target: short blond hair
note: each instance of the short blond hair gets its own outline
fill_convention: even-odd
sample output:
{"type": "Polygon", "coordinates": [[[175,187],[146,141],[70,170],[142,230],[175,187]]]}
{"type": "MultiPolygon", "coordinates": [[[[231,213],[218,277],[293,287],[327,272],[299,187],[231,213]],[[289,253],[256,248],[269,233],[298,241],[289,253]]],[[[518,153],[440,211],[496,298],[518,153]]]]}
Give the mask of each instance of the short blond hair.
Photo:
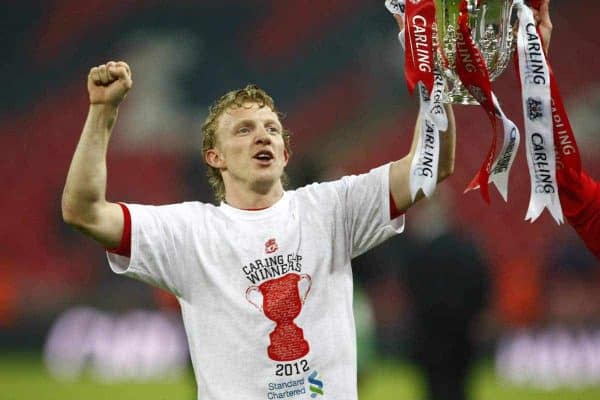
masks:
{"type": "MultiPolygon", "coordinates": [[[[267,106],[281,118],[283,117],[277,110],[273,99],[266,91],[253,84],[249,84],[245,88],[231,91],[220,97],[209,109],[209,113],[202,126],[202,132],[203,136],[202,145],[202,153],[204,161],[207,165],[207,173],[209,184],[213,190],[215,195],[216,201],[219,202],[225,199],[225,186],[219,169],[213,167],[208,164],[205,157],[208,150],[213,149],[216,145],[217,140],[216,133],[220,116],[228,109],[232,107],[241,107],[248,102],[255,103],[261,108],[267,106]]],[[[282,135],[287,153],[291,155],[290,139],[291,133],[287,130],[283,128],[282,135]]],[[[282,183],[287,184],[287,177],[284,173],[282,177],[282,183]]]]}

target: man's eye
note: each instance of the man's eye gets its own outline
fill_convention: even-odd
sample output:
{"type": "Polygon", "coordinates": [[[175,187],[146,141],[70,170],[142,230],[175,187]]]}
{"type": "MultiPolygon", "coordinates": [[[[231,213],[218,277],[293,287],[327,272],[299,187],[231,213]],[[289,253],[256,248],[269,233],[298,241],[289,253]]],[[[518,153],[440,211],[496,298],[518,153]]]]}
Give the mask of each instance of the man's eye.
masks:
{"type": "Polygon", "coordinates": [[[272,127],[268,127],[268,132],[276,134],[280,132],[279,128],[274,126],[270,126],[272,127]]]}
{"type": "Polygon", "coordinates": [[[246,127],[241,127],[238,131],[238,133],[245,134],[250,133],[250,128],[246,127]]]}

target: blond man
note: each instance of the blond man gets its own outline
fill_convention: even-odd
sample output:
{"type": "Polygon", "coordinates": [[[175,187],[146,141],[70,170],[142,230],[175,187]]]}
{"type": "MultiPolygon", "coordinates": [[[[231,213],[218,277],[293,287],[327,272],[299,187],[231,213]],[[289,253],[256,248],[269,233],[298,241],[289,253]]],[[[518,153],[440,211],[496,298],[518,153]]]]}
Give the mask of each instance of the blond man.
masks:
{"type": "MultiPolygon", "coordinates": [[[[317,398],[325,395],[327,399],[356,400],[356,352],[352,297],[351,259],[403,230],[404,213],[413,203],[409,192],[408,177],[415,146],[405,157],[360,175],[286,191],[281,180],[290,158],[290,139],[280,120],[274,101],[266,92],[254,86],[230,92],[216,102],[203,126],[203,155],[219,205],[191,202],[159,206],[114,203],[106,199],[106,153],[119,106],[132,86],[131,71],[125,62],[110,62],[91,69],[87,84],[90,101],[89,113],[69,170],[62,201],[63,219],[110,250],[107,257],[114,272],[144,281],[172,292],[180,303],[198,387],[198,398],[205,400],[238,399],[317,398]]],[[[454,164],[454,118],[448,106],[449,128],[442,136],[438,176],[441,181],[452,173],[454,164]]]]}

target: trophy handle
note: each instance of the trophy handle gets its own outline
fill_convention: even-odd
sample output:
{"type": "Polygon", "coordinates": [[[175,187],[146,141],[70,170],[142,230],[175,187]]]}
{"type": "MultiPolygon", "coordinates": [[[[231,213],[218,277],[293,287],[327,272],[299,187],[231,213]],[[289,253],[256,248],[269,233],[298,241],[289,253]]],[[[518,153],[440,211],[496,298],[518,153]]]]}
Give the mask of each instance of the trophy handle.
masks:
{"type": "Polygon", "coordinates": [[[309,274],[301,274],[298,282],[298,286],[300,295],[300,298],[303,305],[305,301],[312,286],[312,280],[309,274]]]}
{"type": "Polygon", "coordinates": [[[262,304],[263,302],[263,297],[261,292],[260,291],[259,287],[255,286],[250,286],[246,291],[246,299],[253,305],[261,312],[263,312],[262,304]]]}

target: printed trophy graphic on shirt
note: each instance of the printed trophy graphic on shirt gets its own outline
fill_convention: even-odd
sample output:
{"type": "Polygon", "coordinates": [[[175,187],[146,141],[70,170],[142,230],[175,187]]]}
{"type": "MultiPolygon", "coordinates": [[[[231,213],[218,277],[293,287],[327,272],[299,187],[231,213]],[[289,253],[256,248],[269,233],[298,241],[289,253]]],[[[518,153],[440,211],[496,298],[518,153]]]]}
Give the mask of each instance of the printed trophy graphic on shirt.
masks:
{"type": "Polygon", "coordinates": [[[269,334],[270,344],[267,350],[269,358],[276,361],[289,361],[298,359],[306,355],[309,350],[309,343],[304,339],[303,330],[293,322],[298,317],[311,287],[311,279],[309,275],[292,273],[264,282],[257,286],[251,286],[246,290],[246,299],[276,324],[275,329],[269,334]]]}

